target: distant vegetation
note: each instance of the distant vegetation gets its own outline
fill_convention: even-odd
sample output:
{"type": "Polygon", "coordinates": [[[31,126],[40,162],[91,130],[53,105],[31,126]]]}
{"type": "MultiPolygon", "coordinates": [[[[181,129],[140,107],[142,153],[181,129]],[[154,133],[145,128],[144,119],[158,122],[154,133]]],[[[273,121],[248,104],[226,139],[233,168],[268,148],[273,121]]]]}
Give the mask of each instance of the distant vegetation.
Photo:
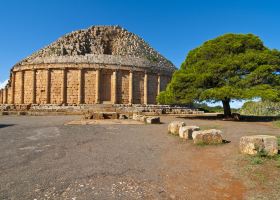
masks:
{"type": "MultiPolygon", "coordinates": [[[[224,110],[222,106],[209,106],[205,103],[197,104],[199,103],[195,104],[194,103],[194,107],[207,113],[223,113],[224,111],[224,110]]],[[[239,112],[239,109],[233,109],[234,108],[230,109],[233,111],[231,112],[239,112]]]]}
{"type": "Polygon", "coordinates": [[[251,102],[246,102],[240,110],[240,114],[246,115],[263,116],[280,116],[280,102],[275,102],[265,101],[255,102],[249,101],[251,102]]]}

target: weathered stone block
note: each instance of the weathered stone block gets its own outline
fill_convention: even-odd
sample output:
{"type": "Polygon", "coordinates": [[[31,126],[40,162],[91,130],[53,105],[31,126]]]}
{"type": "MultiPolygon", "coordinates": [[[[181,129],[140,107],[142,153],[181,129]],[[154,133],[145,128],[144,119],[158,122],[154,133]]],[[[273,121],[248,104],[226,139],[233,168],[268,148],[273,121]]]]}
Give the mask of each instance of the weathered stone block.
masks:
{"type": "Polygon", "coordinates": [[[176,135],[179,135],[179,131],[180,127],[185,126],[186,126],[185,122],[179,121],[175,121],[171,122],[168,126],[168,133],[176,135]]]}
{"type": "Polygon", "coordinates": [[[123,114],[120,114],[119,117],[120,120],[128,119],[127,115],[123,114]]]}
{"type": "Polygon", "coordinates": [[[160,122],[160,117],[149,117],[146,119],[146,123],[151,124],[159,124],[160,122]]]}
{"type": "Polygon", "coordinates": [[[278,146],[277,139],[275,136],[263,135],[253,135],[251,136],[245,136],[240,138],[240,149],[241,153],[252,155],[255,155],[259,153],[263,153],[268,155],[271,156],[276,155],[278,152],[278,146]]]}
{"type": "Polygon", "coordinates": [[[201,129],[197,126],[181,126],[179,130],[179,137],[185,139],[194,139],[192,138],[192,134],[194,131],[198,131],[201,129]]]}
{"type": "Polygon", "coordinates": [[[194,141],[195,144],[219,144],[223,143],[222,132],[222,131],[214,129],[209,129],[211,130],[195,131],[192,133],[192,137],[194,141]]]}

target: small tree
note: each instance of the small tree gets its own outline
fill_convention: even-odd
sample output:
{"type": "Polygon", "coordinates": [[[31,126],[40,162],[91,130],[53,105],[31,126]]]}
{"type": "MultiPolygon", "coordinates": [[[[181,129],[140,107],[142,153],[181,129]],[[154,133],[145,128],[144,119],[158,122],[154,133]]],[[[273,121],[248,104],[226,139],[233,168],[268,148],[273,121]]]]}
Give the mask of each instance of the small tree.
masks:
{"type": "Polygon", "coordinates": [[[170,83],[165,91],[160,94],[158,98],[159,103],[190,103],[195,101],[200,102],[204,101],[211,102],[216,102],[221,101],[223,105],[224,115],[227,117],[231,116],[230,101],[234,100],[251,99],[257,97],[274,101],[279,100],[280,94],[280,77],[279,73],[280,65],[280,53],[276,50],[271,50],[265,47],[260,39],[252,34],[226,34],[215,39],[206,42],[201,46],[189,52],[188,56],[181,66],[180,70],[175,72],[170,83]]]}

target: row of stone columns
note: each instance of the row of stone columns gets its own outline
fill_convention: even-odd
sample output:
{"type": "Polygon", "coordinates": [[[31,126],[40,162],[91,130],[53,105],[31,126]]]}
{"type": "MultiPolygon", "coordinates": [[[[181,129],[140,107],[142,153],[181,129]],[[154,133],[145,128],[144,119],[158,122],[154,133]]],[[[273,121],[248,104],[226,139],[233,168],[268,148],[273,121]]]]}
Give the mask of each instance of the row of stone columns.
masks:
{"type": "MultiPolygon", "coordinates": [[[[25,80],[25,71],[12,72],[11,89],[11,103],[14,104],[15,102],[15,86],[16,78],[15,73],[20,73],[21,82],[20,83],[20,98],[19,102],[24,105],[24,90],[30,88],[25,88],[24,84],[25,80]]],[[[83,69],[79,69],[79,77],[78,100],[78,104],[84,104],[84,78],[83,69]]],[[[65,104],[67,103],[67,70],[64,67],[62,75],[61,98],[62,103],[65,104]]],[[[111,102],[114,104],[118,103],[117,100],[117,72],[118,71],[114,70],[111,77],[112,84],[111,93],[111,102]]],[[[100,88],[101,70],[97,68],[96,73],[96,96],[95,103],[101,103],[100,92],[100,88]]],[[[51,81],[51,70],[47,68],[47,75],[46,80],[47,78],[46,89],[46,103],[50,105],[51,81]]],[[[130,71],[129,76],[129,104],[133,104],[133,89],[134,75],[133,71],[130,71]]],[[[32,103],[36,105],[36,70],[32,70],[32,103]]],[[[145,71],[144,80],[144,104],[148,104],[148,75],[145,71]]],[[[1,96],[0,103],[8,104],[8,89],[7,87],[1,91],[1,96]]],[[[161,90],[161,77],[162,76],[158,75],[157,86],[157,94],[159,94],[161,90]]]]}

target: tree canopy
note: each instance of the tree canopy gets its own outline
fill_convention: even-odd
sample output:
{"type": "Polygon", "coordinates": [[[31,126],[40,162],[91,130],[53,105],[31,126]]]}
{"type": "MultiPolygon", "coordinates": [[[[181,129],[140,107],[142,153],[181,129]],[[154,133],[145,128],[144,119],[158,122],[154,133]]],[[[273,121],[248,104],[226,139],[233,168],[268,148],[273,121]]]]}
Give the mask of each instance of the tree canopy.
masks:
{"type": "Polygon", "coordinates": [[[190,51],[186,59],[182,64],[179,70],[174,73],[171,81],[167,87],[166,91],[160,93],[158,97],[158,102],[166,104],[183,103],[200,102],[204,101],[213,102],[222,101],[226,117],[231,115],[230,106],[230,100],[251,99],[257,97],[267,100],[278,101],[280,98],[280,52],[276,50],[272,50],[264,46],[263,42],[256,36],[252,34],[226,34],[208,41],[201,46],[190,51]]]}

